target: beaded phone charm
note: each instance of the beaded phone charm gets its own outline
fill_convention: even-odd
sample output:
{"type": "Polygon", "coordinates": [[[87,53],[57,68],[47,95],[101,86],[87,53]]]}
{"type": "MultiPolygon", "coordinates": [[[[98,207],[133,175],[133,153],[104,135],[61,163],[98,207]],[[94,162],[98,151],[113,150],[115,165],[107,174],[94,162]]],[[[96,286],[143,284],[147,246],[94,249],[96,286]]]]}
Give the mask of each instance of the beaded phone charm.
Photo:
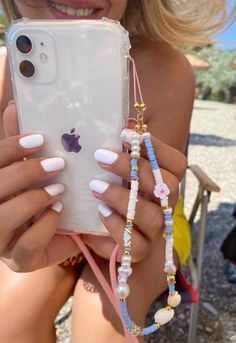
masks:
{"type": "MultiPolygon", "coordinates": [[[[134,106],[137,116],[137,122],[134,133],[131,137],[130,176],[131,187],[129,197],[126,223],[123,234],[123,253],[121,259],[121,263],[118,269],[118,281],[115,292],[119,300],[121,315],[124,323],[133,336],[144,336],[155,332],[160,326],[165,324],[173,318],[174,314],[173,308],[179,305],[181,301],[181,296],[175,289],[175,278],[176,268],[173,259],[173,246],[172,223],[172,209],[168,203],[168,196],[170,192],[168,187],[164,182],[154,153],[151,138],[151,134],[147,131],[147,126],[144,122],[144,113],[146,107],[143,101],[139,82],[133,59],[131,59],[133,66],[134,92],[135,103],[134,106]],[[167,302],[167,306],[157,311],[154,316],[155,322],[148,327],[142,328],[137,325],[130,319],[127,308],[126,299],[130,293],[130,289],[127,282],[128,278],[132,273],[131,263],[132,259],[131,250],[132,232],[139,186],[138,175],[138,163],[140,155],[141,143],[144,143],[151,166],[156,185],[153,192],[156,198],[160,198],[160,203],[163,210],[164,222],[165,227],[164,232],[164,237],[166,242],[165,253],[165,259],[164,270],[167,275],[167,281],[169,292],[167,302]],[[137,102],[136,92],[137,85],[141,101],[137,102]]],[[[126,135],[127,131],[123,130],[121,135],[123,139],[126,135]]]]}

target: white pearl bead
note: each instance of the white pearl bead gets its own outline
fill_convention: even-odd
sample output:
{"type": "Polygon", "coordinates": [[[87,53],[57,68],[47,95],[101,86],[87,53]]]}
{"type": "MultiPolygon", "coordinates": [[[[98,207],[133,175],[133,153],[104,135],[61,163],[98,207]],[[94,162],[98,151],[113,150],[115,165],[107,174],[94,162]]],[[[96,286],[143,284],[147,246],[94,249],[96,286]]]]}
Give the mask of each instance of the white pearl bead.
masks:
{"type": "Polygon", "coordinates": [[[131,152],[131,158],[139,158],[140,157],[140,153],[135,151],[133,152],[131,152]]]}
{"type": "Polygon", "coordinates": [[[121,284],[126,284],[127,282],[127,277],[124,275],[118,275],[118,283],[121,284]]]}
{"type": "Polygon", "coordinates": [[[127,261],[123,262],[122,260],[121,265],[124,269],[125,269],[130,267],[131,263],[129,262],[125,262],[127,261]]]}
{"type": "Polygon", "coordinates": [[[132,256],[130,255],[123,255],[121,258],[122,262],[130,262],[130,264],[132,260],[132,256]]]}
{"type": "Polygon", "coordinates": [[[140,146],[136,145],[134,145],[131,147],[131,151],[134,152],[140,152],[141,149],[140,146]]]}
{"type": "Polygon", "coordinates": [[[118,268],[118,272],[120,275],[124,275],[128,277],[129,276],[132,274],[132,269],[131,267],[127,268],[123,268],[122,266],[118,268]]]}
{"type": "Polygon", "coordinates": [[[168,305],[172,307],[175,307],[179,305],[181,301],[181,295],[176,291],[173,295],[169,295],[167,301],[168,305]]]}
{"type": "Polygon", "coordinates": [[[129,288],[128,284],[118,284],[115,290],[116,295],[121,299],[123,299],[127,298],[130,292],[130,288],[129,288]]]}
{"type": "Polygon", "coordinates": [[[170,308],[163,308],[159,310],[155,313],[154,319],[155,317],[155,323],[160,323],[158,324],[163,325],[170,321],[174,316],[174,310],[170,308]]]}

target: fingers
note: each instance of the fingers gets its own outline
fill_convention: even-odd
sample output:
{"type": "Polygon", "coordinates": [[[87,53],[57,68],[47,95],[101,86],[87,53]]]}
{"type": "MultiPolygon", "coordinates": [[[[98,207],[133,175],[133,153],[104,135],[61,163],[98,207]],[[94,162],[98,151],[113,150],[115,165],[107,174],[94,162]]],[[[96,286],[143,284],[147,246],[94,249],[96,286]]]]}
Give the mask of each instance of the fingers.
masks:
{"type": "Polygon", "coordinates": [[[34,134],[30,135],[22,135],[11,137],[5,138],[7,139],[0,140],[0,169],[14,162],[21,160],[26,157],[36,152],[43,146],[44,142],[44,137],[40,134],[34,134]]]}
{"type": "MultiPolygon", "coordinates": [[[[135,224],[139,229],[149,240],[153,240],[161,229],[163,225],[163,217],[161,208],[155,203],[145,199],[139,196],[138,201],[136,207],[136,213],[134,221],[135,224]]],[[[90,188],[93,192],[94,196],[105,203],[111,208],[115,209],[120,215],[126,217],[129,197],[129,190],[123,187],[114,184],[110,185],[106,182],[97,180],[93,180],[90,184],[90,188]]],[[[117,227],[117,231],[119,231],[119,235],[121,235],[120,231],[117,227]]]]}
{"type": "Polygon", "coordinates": [[[65,164],[64,160],[61,158],[51,158],[47,159],[37,158],[24,161],[17,162],[11,165],[4,168],[0,169],[0,180],[4,180],[4,183],[1,183],[0,192],[0,199],[3,199],[8,196],[30,186],[33,183],[41,181],[53,176],[55,176],[64,168],[65,164]]]}
{"type": "MultiPolygon", "coordinates": [[[[99,163],[102,168],[119,176],[124,179],[128,181],[130,180],[130,158],[128,154],[124,153],[115,153],[104,149],[100,149],[95,152],[95,158],[99,163]]],[[[150,163],[145,159],[141,157],[139,160],[139,169],[138,173],[139,177],[139,187],[142,191],[147,193],[151,195],[153,201],[159,200],[153,195],[153,191],[155,186],[155,182],[151,168],[150,163]]],[[[161,169],[162,176],[164,181],[168,186],[170,190],[170,194],[174,194],[177,190],[179,182],[176,176],[167,170],[161,169]]]]}
{"type": "Polygon", "coordinates": [[[4,254],[4,256],[7,260],[3,261],[9,265],[9,267],[15,271],[26,272],[35,270],[41,268],[48,266],[48,253],[46,249],[50,241],[54,235],[58,226],[60,213],[62,209],[62,204],[59,202],[55,202],[51,209],[49,209],[38,219],[36,223],[26,230],[18,239],[15,243],[11,250],[4,254]]]}
{"type": "Polygon", "coordinates": [[[8,106],[5,110],[3,116],[4,131],[6,136],[6,137],[18,135],[19,133],[19,128],[17,116],[15,103],[13,101],[11,102],[10,102],[8,106]]]}
{"type": "Polygon", "coordinates": [[[19,227],[26,221],[37,213],[60,199],[64,191],[64,186],[61,184],[52,184],[40,189],[29,190],[1,204],[0,209],[1,234],[10,234],[18,227],[19,227]],[[11,214],[14,213],[14,215],[11,214]]]}
{"type": "MultiPolygon", "coordinates": [[[[157,159],[158,164],[161,168],[166,170],[170,172],[176,176],[180,180],[181,180],[185,172],[187,165],[187,161],[185,156],[181,152],[174,148],[166,144],[157,138],[151,135],[152,146],[153,146],[154,153],[157,159]]],[[[130,145],[131,137],[134,131],[126,128],[124,137],[127,149],[130,149],[130,145]]],[[[146,159],[148,159],[147,153],[143,142],[141,145],[141,155],[146,159]]]]}
{"type": "MultiPolygon", "coordinates": [[[[123,244],[123,233],[125,226],[125,220],[115,210],[111,210],[106,204],[100,204],[99,207],[100,216],[99,214],[100,219],[103,223],[116,243],[118,243],[121,247],[123,244]]],[[[136,248],[133,251],[133,261],[136,262],[141,260],[147,255],[149,247],[149,241],[135,225],[132,231],[132,246],[136,248]]],[[[158,230],[155,230],[155,235],[158,230]]]]}

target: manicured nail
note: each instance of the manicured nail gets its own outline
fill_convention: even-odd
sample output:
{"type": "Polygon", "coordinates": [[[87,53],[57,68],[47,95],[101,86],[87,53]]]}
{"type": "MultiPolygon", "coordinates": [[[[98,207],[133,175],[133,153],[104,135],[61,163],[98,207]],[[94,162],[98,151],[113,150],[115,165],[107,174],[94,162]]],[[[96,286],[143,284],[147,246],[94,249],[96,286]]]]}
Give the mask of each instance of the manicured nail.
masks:
{"type": "Polygon", "coordinates": [[[60,201],[59,201],[55,202],[55,203],[51,205],[51,209],[58,213],[60,213],[62,211],[63,205],[60,201]]]}
{"type": "Polygon", "coordinates": [[[32,134],[34,135],[25,136],[19,139],[19,143],[22,147],[26,149],[30,149],[38,147],[42,145],[43,145],[44,141],[44,137],[40,134],[32,134]]]}
{"type": "Polygon", "coordinates": [[[118,154],[109,150],[103,149],[98,149],[97,151],[96,149],[94,156],[97,161],[101,163],[108,164],[113,164],[116,160],[118,158],[118,154]]]}
{"type": "Polygon", "coordinates": [[[8,102],[8,106],[13,105],[15,104],[15,100],[11,100],[8,102]]]}
{"type": "Polygon", "coordinates": [[[101,194],[105,192],[109,186],[109,183],[105,182],[106,181],[96,180],[92,180],[89,184],[89,188],[93,191],[101,194]]]}
{"type": "Polygon", "coordinates": [[[54,172],[63,169],[65,165],[65,162],[63,158],[55,157],[57,158],[51,158],[44,160],[40,161],[41,165],[45,172],[54,172]]]}
{"type": "Polygon", "coordinates": [[[105,217],[107,217],[111,215],[112,214],[112,210],[107,205],[103,203],[101,203],[100,205],[99,203],[98,209],[101,214],[105,217]]]}
{"type": "Polygon", "coordinates": [[[63,193],[65,189],[64,185],[62,184],[56,183],[58,184],[52,184],[45,187],[44,188],[44,189],[49,195],[53,197],[55,196],[63,193]]]}

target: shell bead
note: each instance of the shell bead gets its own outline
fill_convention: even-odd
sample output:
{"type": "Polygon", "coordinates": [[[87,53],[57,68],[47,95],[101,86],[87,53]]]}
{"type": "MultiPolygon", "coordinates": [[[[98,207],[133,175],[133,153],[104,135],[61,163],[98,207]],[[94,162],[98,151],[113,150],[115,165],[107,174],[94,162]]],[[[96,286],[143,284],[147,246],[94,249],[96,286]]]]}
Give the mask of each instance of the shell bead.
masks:
{"type": "Polygon", "coordinates": [[[176,307],[180,304],[181,300],[181,295],[176,291],[173,295],[169,295],[167,301],[168,305],[172,307],[176,307]]]}
{"type": "Polygon", "coordinates": [[[170,321],[174,316],[174,310],[169,308],[163,308],[159,310],[155,313],[155,314],[154,318],[156,323],[160,323],[158,324],[163,325],[170,321]]]}

